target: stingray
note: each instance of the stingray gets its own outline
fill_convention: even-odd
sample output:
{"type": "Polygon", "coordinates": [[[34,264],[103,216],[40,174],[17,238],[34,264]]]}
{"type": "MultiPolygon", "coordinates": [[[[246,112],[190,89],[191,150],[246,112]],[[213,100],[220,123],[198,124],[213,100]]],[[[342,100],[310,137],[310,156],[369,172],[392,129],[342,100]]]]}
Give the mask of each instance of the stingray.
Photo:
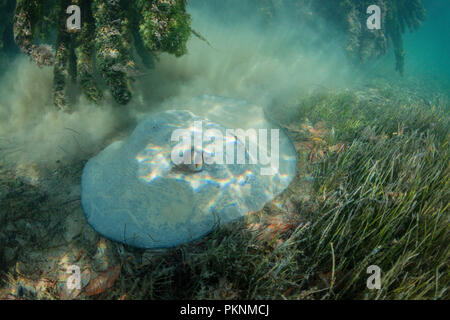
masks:
{"type": "Polygon", "coordinates": [[[295,148],[287,136],[265,120],[262,109],[245,101],[212,96],[201,96],[184,105],[184,109],[170,110],[149,115],[141,120],[129,138],[113,143],[87,162],[82,174],[82,206],[88,222],[97,232],[110,239],[138,248],[168,248],[200,239],[220,225],[234,221],[252,212],[257,211],[288,187],[296,172],[297,164],[295,148]],[[271,162],[262,163],[252,148],[252,136],[239,136],[231,129],[254,130],[258,132],[278,132],[275,140],[267,138],[269,142],[262,151],[273,158],[277,156],[276,169],[271,162]],[[200,143],[192,144],[199,132],[199,123],[202,133],[213,132],[221,135],[224,159],[232,161],[218,161],[219,151],[216,137],[201,137],[200,143]],[[174,139],[175,132],[184,132],[187,138],[192,137],[189,145],[182,139],[174,139]],[[229,150],[235,151],[229,158],[229,150]],[[243,152],[239,162],[239,150],[243,152]],[[274,169],[268,174],[268,167],[274,169]],[[180,162],[176,159],[189,160],[180,162]],[[278,149],[274,149],[275,142],[278,149]],[[277,154],[271,154],[275,150],[277,154]]]}

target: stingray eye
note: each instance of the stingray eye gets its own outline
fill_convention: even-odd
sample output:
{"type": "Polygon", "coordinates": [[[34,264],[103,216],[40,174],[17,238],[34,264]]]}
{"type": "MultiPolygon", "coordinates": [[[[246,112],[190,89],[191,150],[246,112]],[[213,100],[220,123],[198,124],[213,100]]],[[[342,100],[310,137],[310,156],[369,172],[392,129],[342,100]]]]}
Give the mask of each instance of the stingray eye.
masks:
{"type": "Polygon", "coordinates": [[[203,168],[203,164],[201,163],[202,164],[197,164],[193,165],[195,166],[195,171],[201,171],[203,168]]]}

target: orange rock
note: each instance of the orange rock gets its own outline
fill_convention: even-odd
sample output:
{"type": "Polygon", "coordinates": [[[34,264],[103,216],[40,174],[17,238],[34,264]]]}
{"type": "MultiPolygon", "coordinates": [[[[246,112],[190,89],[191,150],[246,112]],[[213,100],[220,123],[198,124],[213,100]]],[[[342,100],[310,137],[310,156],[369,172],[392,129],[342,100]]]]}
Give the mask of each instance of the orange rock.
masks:
{"type": "Polygon", "coordinates": [[[106,272],[102,273],[96,278],[92,280],[86,288],[84,293],[88,296],[97,295],[102,293],[113,286],[120,274],[121,269],[121,265],[114,267],[110,267],[106,272]]]}

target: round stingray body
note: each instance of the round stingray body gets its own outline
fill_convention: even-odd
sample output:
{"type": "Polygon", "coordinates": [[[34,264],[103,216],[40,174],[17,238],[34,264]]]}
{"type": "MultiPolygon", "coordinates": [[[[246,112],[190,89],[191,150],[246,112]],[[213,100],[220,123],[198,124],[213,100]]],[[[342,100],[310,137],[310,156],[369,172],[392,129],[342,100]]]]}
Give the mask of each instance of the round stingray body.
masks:
{"type": "Polygon", "coordinates": [[[169,248],[201,238],[213,230],[217,225],[230,222],[260,209],[288,186],[295,174],[297,165],[295,149],[285,134],[264,121],[261,108],[256,114],[256,107],[242,101],[217,97],[205,96],[192,101],[201,117],[188,110],[174,110],[153,114],[143,119],[128,139],[113,143],[86,164],[82,177],[82,206],[89,224],[98,232],[107,238],[140,248],[169,248]],[[239,113],[249,116],[248,127],[240,131],[250,134],[245,136],[228,129],[242,129],[233,127],[233,117],[239,117],[239,113]],[[261,143],[263,138],[267,138],[268,144],[261,143]],[[260,152],[266,152],[265,162],[260,152]],[[256,153],[254,148],[255,144],[260,148],[256,153]],[[271,140],[271,132],[276,138],[271,140]]]}

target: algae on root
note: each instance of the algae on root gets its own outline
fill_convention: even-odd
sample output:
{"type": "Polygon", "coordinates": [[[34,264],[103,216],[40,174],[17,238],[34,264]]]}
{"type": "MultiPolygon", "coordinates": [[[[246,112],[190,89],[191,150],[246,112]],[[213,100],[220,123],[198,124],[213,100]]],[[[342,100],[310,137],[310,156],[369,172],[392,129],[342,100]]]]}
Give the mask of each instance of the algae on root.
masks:
{"type": "Polygon", "coordinates": [[[249,0],[257,2],[258,10],[264,14],[270,21],[277,23],[287,16],[294,18],[300,24],[305,24],[332,38],[337,34],[344,34],[347,40],[345,48],[350,58],[359,63],[364,63],[385,55],[392,44],[396,60],[396,70],[402,75],[404,71],[405,55],[402,36],[408,28],[411,32],[419,28],[426,16],[425,9],[421,0],[325,0],[321,1],[303,0],[249,0]],[[381,30],[369,30],[365,24],[369,16],[366,11],[370,5],[378,5],[381,10],[381,30]],[[325,19],[327,26],[325,31],[320,21],[325,19]]]}
{"type": "MultiPolygon", "coordinates": [[[[5,11],[7,16],[9,11],[14,10],[14,39],[19,48],[40,66],[54,66],[54,103],[57,108],[69,111],[70,107],[67,90],[68,84],[72,81],[78,81],[84,95],[92,102],[99,103],[103,97],[101,86],[97,84],[95,75],[97,71],[110,89],[115,100],[120,104],[125,105],[132,99],[131,80],[137,69],[134,52],[138,54],[146,67],[151,67],[160,53],[165,52],[179,56],[186,53],[186,43],[191,34],[190,17],[186,10],[186,0],[157,0],[132,2],[123,0],[77,0],[69,1],[41,0],[17,0],[15,9],[11,6],[12,0],[1,0],[0,7],[10,9],[5,11]],[[77,5],[81,8],[82,25],[80,30],[68,30],[65,23],[69,16],[66,12],[69,5],[77,5]],[[56,40],[53,35],[56,30],[56,40]]],[[[8,24],[7,21],[0,24],[0,37],[8,24]]],[[[4,41],[0,38],[0,50],[4,41]]]]}
{"type": "Polygon", "coordinates": [[[325,0],[314,4],[314,9],[323,15],[330,22],[346,34],[347,38],[346,50],[352,58],[361,63],[380,57],[387,53],[390,43],[393,46],[396,60],[396,70],[403,76],[405,60],[405,52],[403,46],[403,40],[402,36],[408,28],[411,32],[417,29],[425,19],[426,15],[425,9],[421,0],[325,0]],[[380,7],[382,15],[381,20],[382,25],[380,30],[369,30],[366,26],[366,22],[368,18],[367,9],[370,5],[376,5],[380,7]]]}

